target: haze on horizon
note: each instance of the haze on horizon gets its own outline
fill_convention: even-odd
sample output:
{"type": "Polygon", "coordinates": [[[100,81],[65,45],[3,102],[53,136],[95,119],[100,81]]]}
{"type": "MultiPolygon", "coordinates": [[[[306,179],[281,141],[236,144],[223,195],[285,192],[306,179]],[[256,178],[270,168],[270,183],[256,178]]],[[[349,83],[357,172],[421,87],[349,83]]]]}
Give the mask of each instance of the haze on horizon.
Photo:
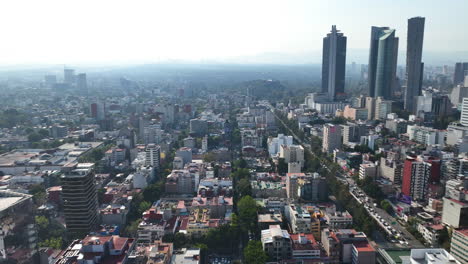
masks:
{"type": "Polygon", "coordinates": [[[407,19],[416,16],[426,17],[423,59],[428,54],[459,54],[447,60],[468,59],[468,35],[461,31],[468,26],[465,16],[468,9],[468,1],[459,0],[449,1],[425,0],[389,0],[377,1],[373,0],[353,1],[343,0],[309,1],[303,0],[281,1],[274,0],[236,1],[203,0],[193,1],[98,1],[86,0],[76,1],[50,0],[35,1],[19,0],[9,0],[0,2],[0,20],[3,36],[0,46],[0,65],[27,64],[114,63],[148,63],[174,60],[198,62],[240,62],[251,63],[271,61],[294,63],[320,63],[322,39],[330,30],[334,23],[348,38],[348,62],[366,63],[367,59],[371,26],[388,26],[395,29],[400,40],[400,54],[404,54],[406,46],[406,35],[407,19]]]}

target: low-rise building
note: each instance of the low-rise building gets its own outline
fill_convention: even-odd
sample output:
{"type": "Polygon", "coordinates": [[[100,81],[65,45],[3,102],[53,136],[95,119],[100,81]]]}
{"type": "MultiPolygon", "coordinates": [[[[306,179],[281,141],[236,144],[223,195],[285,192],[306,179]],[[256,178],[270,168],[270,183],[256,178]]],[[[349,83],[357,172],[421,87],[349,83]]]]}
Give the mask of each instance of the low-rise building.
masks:
{"type": "Polygon", "coordinates": [[[290,236],[286,230],[282,230],[279,225],[271,225],[268,229],[262,230],[261,235],[261,239],[263,250],[268,254],[271,259],[276,260],[283,260],[290,259],[292,256],[291,240],[290,236]]]}

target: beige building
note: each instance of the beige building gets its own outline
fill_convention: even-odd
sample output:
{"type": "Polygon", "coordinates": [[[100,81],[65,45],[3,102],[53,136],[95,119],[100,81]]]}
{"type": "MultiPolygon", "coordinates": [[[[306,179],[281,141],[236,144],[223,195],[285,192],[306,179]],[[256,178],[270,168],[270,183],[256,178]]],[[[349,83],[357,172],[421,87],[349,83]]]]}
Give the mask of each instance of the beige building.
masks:
{"type": "Polygon", "coordinates": [[[329,124],[325,124],[323,127],[323,138],[322,151],[326,153],[332,153],[334,149],[339,148],[340,148],[342,144],[341,134],[341,126],[339,125],[329,124]]]}

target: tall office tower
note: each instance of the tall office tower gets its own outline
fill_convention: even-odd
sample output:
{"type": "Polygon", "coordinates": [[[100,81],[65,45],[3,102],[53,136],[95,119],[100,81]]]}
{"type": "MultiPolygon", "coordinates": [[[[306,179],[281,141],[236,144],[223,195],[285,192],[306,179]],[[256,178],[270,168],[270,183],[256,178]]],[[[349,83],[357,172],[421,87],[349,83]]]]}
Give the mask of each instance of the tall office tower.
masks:
{"type": "Polygon", "coordinates": [[[75,76],[74,69],[69,69],[65,68],[64,71],[64,83],[71,84],[73,84],[75,81],[75,76]]]}
{"type": "Polygon", "coordinates": [[[407,44],[406,69],[406,88],[404,100],[404,108],[412,113],[415,113],[415,98],[421,95],[423,74],[422,52],[423,46],[425,17],[415,17],[408,19],[407,44]]]}
{"type": "Polygon", "coordinates": [[[453,80],[455,86],[456,85],[463,83],[466,75],[468,75],[468,62],[459,62],[455,64],[455,68],[453,80]]]}
{"type": "Polygon", "coordinates": [[[145,151],[146,153],[145,165],[147,166],[151,166],[156,169],[159,169],[160,165],[160,152],[161,154],[160,146],[155,144],[148,144],[146,147],[145,151]]]}
{"type": "Polygon", "coordinates": [[[78,73],[76,80],[77,88],[82,94],[86,94],[88,93],[87,80],[86,73],[81,73],[79,75],[78,73]]]}
{"type": "Polygon", "coordinates": [[[327,93],[330,100],[336,99],[337,95],[344,93],[346,59],[346,48],[347,38],[337,30],[334,24],[331,31],[323,40],[322,70],[322,92],[327,93]]]}
{"type": "Polygon", "coordinates": [[[84,163],[79,163],[69,171],[64,173],[61,177],[62,189],[62,196],[65,219],[66,227],[68,231],[77,234],[86,234],[92,231],[94,231],[98,224],[98,211],[97,191],[95,185],[94,164],[84,163]]]}
{"type": "Polygon", "coordinates": [[[395,30],[387,27],[371,27],[371,34],[369,64],[368,74],[369,88],[369,96],[374,97],[381,96],[385,99],[391,99],[396,81],[396,71],[398,47],[398,39],[395,35],[395,30]]]}
{"type": "Polygon", "coordinates": [[[334,149],[339,148],[340,148],[342,144],[341,139],[341,126],[339,125],[329,124],[325,124],[323,127],[323,142],[322,151],[326,153],[332,153],[334,149]]]}

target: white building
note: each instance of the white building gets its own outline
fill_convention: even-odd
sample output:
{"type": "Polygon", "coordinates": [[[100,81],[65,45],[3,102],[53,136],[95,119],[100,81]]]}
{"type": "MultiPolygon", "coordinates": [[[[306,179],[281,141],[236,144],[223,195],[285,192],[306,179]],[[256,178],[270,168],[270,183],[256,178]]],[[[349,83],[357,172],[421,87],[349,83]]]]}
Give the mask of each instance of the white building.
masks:
{"type": "Polygon", "coordinates": [[[268,151],[270,156],[275,156],[279,154],[280,150],[280,146],[283,145],[289,146],[293,144],[293,137],[291,136],[286,136],[283,134],[277,134],[279,135],[275,138],[268,138],[268,143],[267,141],[268,147],[268,151]]]}
{"type": "Polygon", "coordinates": [[[460,229],[458,230],[454,230],[452,235],[450,252],[459,262],[464,263],[468,263],[468,229],[460,229]]]}
{"type": "Polygon", "coordinates": [[[148,144],[146,147],[145,151],[146,155],[145,164],[147,166],[151,166],[156,169],[159,169],[160,165],[160,158],[161,150],[159,145],[152,144],[148,144]]]}
{"type": "Polygon", "coordinates": [[[464,126],[468,126],[468,97],[464,97],[462,102],[461,111],[460,123],[464,126]]]}
{"type": "Polygon", "coordinates": [[[457,261],[453,256],[444,249],[430,248],[425,248],[423,249],[411,249],[410,259],[408,263],[415,264],[421,263],[442,264],[446,264],[450,263],[461,264],[461,262],[457,261]]]}
{"type": "Polygon", "coordinates": [[[373,163],[362,163],[361,165],[360,163],[359,174],[359,178],[362,180],[368,177],[371,177],[372,179],[376,179],[377,175],[377,169],[378,167],[373,163]]]}
{"type": "Polygon", "coordinates": [[[429,145],[441,145],[441,146],[445,145],[444,139],[445,137],[446,132],[442,130],[439,130],[427,127],[414,125],[408,125],[407,128],[407,132],[410,140],[412,140],[422,144],[429,145]]]}

